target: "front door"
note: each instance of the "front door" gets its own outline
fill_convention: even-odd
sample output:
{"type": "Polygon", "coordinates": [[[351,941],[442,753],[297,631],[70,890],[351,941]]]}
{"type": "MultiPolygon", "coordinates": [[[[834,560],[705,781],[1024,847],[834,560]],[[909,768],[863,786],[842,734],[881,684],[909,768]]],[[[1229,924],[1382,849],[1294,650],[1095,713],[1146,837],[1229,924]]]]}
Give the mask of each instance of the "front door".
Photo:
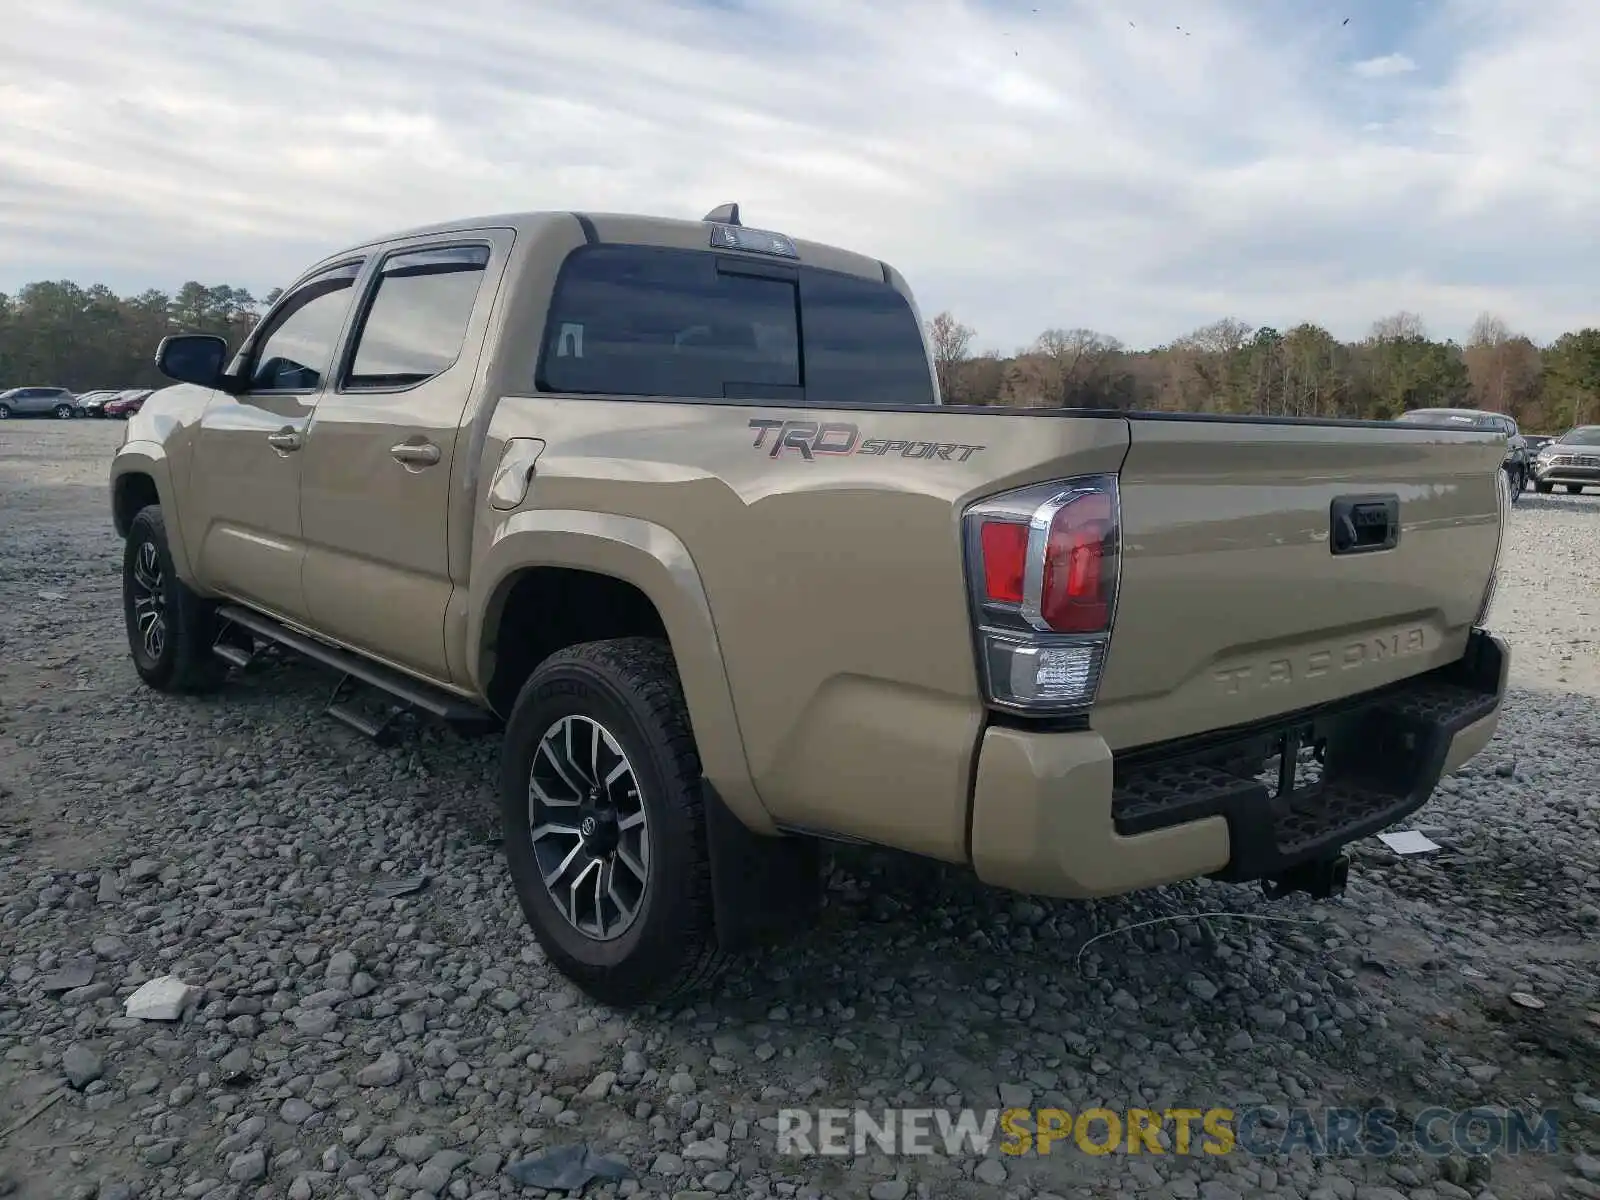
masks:
{"type": "Polygon", "coordinates": [[[471,502],[453,494],[452,479],[462,413],[470,397],[510,233],[490,232],[391,248],[377,266],[336,382],[323,396],[309,425],[301,465],[301,511],[306,552],[303,575],[307,609],[314,629],[409,672],[442,683],[451,683],[443,630],[453,586],[449,536],[452,503],[471,502]]]}
{"type": "Polygon", "coordinates": [[[278,302],[234,368],[248,380],[248,390],[235,394],[217,392],[202,416],[190,482],[192,500],[186,509],[205,523],[196,540],[200,548],[195,570],[201,585],[291,621],[304,621],[306,610],[301,575],[305,555],[300,512],[301,467],[307,430],[348,315],[361,262],[337,265],[306,280],[278,302]]]}

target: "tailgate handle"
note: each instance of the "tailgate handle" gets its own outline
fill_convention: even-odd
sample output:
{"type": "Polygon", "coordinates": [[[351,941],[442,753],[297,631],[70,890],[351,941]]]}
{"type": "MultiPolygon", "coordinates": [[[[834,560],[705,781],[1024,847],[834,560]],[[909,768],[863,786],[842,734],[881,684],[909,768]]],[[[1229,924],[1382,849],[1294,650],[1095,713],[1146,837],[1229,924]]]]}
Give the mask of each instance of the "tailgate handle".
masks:
{"type": "Polygon", "coordinates": [[[1337,497],[1330,506],[1330,551],[1336,555],[1370,552],[1392,549],[1398,544],[1400,533],[1399,500],[1395,495],[1337,497]]]}

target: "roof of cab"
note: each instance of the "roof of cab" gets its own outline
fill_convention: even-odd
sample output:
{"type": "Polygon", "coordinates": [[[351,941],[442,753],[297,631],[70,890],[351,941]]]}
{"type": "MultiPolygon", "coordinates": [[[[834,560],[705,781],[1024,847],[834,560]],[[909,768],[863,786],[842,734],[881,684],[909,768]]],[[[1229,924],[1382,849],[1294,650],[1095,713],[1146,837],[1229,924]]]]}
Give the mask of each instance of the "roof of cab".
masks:
{"type": "MultiPolygon", "coordinates": [[[[536,234],[556,221],[575,221],[593,231],[593,237],[601,243],[620,243],[709,250],[708,221],[622,213],[557,211],[528,211],[450,220],[386,233],[340,251],[342,255],[377,244],[403,239],[494,228],[512,229],[519,234],[536,234]]],[[[890,271],[885,263],[859,252],[789,236],[803,264],[887,282],[890,271]]],[[[742,252],[718,247],[718,253],[738,255],[742,252]]]]}

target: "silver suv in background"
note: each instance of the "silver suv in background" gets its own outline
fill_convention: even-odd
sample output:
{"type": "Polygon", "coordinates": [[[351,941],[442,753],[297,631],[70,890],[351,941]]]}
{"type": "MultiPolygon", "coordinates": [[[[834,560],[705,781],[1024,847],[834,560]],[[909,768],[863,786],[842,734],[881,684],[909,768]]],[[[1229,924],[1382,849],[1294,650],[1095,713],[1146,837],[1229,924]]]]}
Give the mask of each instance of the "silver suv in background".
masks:
{"type": "Polygon", "coordinates": [[[1539,493],[1548,494],[1560,483],[1569,493],[1578,494],[1587,486],[1600,488],[1600,425],[1585,425],[1573,428],[1540,448],[1533,462],[1532,471],[1535,488],[1539,493]]]}
{"type": "Polygon", "coordinates": [[[18,387],[0,392],[0,419],[7,419],[14,416],[41,416],[52,415],[61,419],[67,419],[77,415],[78,405],[75,395],[65,388],[53,387],[18,387]]]}

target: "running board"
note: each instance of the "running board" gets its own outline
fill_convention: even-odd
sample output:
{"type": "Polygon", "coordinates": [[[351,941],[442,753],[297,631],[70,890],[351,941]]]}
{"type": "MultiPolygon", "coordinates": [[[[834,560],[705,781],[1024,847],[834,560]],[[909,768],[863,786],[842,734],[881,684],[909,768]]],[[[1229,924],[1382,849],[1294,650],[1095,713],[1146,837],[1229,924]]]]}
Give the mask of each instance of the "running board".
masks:
{"type": "MultiPolygon", "coordinates": [[[[405,706],[418,709],[455,726],[482,727],[497,723],[495,716],[487,710],[426,683],[292,629],[271,618],[233,605],[221,606],[217,617],[266,641],[302,655],[338,672],[341,676],[327,707],[329,715],[373,738],[381,739],[389,722],[376,722],[349,707],[348,688],[355,682],[364,683],[405,706]]],[[[250,658],[243,651],[219,641],[213,649],[219,656],[236,665],[250,658]]]]}

